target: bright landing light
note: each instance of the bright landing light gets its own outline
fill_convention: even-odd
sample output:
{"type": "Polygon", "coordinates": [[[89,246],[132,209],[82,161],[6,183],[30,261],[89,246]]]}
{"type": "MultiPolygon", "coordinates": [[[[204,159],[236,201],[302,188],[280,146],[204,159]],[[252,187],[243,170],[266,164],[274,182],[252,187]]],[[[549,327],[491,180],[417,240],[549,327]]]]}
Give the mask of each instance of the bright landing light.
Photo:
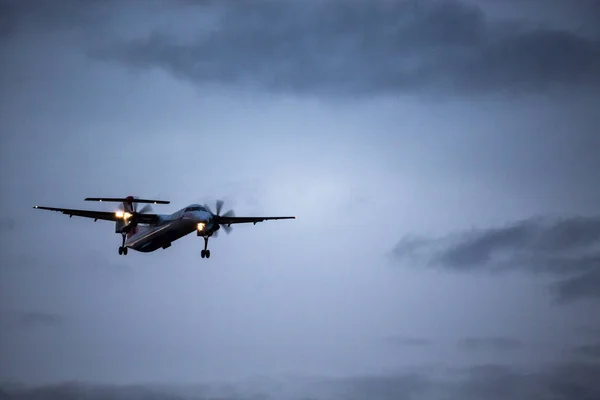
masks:
{"type": "Polygon", "coordinates": [[[200,222],[200,223],[197,224],[197,230],[199,231],[203,231],[205,227],[205,223],[200,222]]]}
{"type": "Polygon", "coordinates": [[[121,211],[117,211],[115,214],[117,218],[128,219],[132,216],[131,215],[130,213],[121,211]]]}

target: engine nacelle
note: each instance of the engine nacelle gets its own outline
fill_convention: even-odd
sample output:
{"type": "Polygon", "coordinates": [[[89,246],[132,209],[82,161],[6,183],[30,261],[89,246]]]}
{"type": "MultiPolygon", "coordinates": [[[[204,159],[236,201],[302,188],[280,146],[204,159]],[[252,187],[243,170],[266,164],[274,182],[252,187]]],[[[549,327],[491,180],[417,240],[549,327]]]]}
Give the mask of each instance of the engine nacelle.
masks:
{"type": "Polygon", "coordinates": [[[116,223],[115,224],[115,233],[123,233],[123,230],[127,225],[126,221],[122,219],[117,219],[116,223]]]}
{"type": "Polygon", "coordinates": [[[206,223],[202,222],[197,224],[196,233],[197,231],[197,236],[210,236],[218,230],[220,229],[220,225],[212,222],[211,222],[206,223]]]}

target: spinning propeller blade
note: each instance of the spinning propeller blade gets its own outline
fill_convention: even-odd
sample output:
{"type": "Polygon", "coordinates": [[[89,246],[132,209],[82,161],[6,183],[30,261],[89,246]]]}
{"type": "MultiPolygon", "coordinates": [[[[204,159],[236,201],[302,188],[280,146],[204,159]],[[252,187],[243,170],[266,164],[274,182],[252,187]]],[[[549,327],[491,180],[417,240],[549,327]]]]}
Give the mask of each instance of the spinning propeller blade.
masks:
{"type": "MultiPolygon", "coordinates": [[[[230,234],[232,230],[231,226],[220,224],[220,217],[233,217],[235,214],[233,210],[229,210],[221,215],[221,211],[224,205],[224,201],[220,199],[216,201],[216,213],[213,213],[209,206],[205,204],[205,207],[213,216],[214,221],[219,227],[224,229],[227,234],[230,234]]],[[[215,231],[213,236],[217,236],[218,231],[215,231]]]]}
{"type": "MultiPolygon", "coordinates": [[[[145,204],[138,212],[137,207],[138,202],[133,202],[132,207],[132,212],[130,217],[126,221],[127,225],[123,230],[128,231],[138,225],[138,215],[146,213],[153,210],[151,204],[145,204]]],[[[118,204],[118,210],[121,212],[125,212],[124,208],[122,204],[118,204]]]]}
{"type": "Polygon", "coordinates": [[[216,215],[220,215],[224,201],[222,200],[217,200],[216,203],[216,215]]]}
{"type": "Polygon", "coordinates": [[[142,209],[138,212],[141,214],[143,214],[153,210],[151,204],[147,204],[142,207],[142,209]]]}

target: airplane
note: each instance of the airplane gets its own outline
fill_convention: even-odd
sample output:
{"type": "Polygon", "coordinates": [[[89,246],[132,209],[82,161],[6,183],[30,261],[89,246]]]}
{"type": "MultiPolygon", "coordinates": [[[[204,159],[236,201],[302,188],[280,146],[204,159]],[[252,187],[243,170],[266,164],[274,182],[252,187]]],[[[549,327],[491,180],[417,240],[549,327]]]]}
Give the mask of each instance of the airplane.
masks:
{"type": "Polygon", "coordinates": [[[112,202],[122,203],[117,212],[71,209],[37,206],[32,208],[60,212],[67,215],[91,218],[95,221],[100,220],[115,221],[115,233],[122,234],[122,243],[118,250],[119,255],[127,255],[129,248],[139,252],[150,253],[160,248],[166,249],[175,241],[195,231],[197,235],[204,238],[204,248],[201,252],[201,258],[210,258],[211,253],[208,248],[208,241],[211,236],[217,237],[218,230],[223,228],[228,235],[231,231],[231,225],[242,223],[256,223],[268,220],[295,219],[295,216],[272,217],[235,217],[233,209],[221,214],[224,201],[216,200],[216,214],[206,205],[192,204],[172,214],[162,214],[146,213],[151,210],[151,204],[170,204],[170,201],[144,199],[132,196],[122,198],[85,198],[85,201],[112,202]],[[141,203],[146,204],[139,212],[136,206],[141,203]]]}

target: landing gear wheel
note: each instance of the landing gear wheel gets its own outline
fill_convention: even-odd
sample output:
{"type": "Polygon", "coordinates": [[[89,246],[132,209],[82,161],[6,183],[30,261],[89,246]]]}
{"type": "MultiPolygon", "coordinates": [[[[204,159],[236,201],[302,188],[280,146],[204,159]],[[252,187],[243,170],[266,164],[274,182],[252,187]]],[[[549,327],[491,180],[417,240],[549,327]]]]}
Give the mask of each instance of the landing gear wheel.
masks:
{"type": "Polygon", "coordinates": [[[201,257],[204,258],[210,258],[210,250],[207,249],[209,236],[204,236],[204,248],[201,252],[201,257]]]}
{"type": "Polygon", "coordinates": [[[122,234],[122,244],[119,248],[119,255],[127,255],[127,247],[125,247],[126,235],[124,234],[122,234]]]}

